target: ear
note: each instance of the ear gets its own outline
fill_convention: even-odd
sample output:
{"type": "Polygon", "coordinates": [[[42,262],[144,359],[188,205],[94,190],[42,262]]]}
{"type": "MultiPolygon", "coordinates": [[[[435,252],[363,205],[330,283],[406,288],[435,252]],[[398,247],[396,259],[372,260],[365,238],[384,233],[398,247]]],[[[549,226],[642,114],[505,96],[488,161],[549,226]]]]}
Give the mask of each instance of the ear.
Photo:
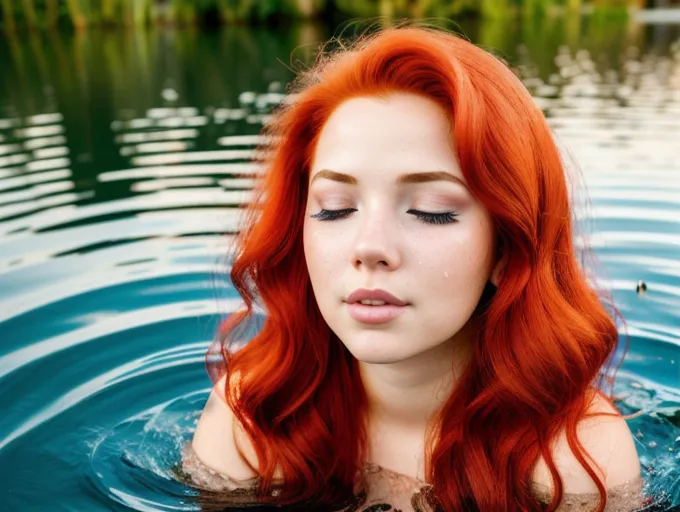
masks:
{"type": "Polygon", "coordinates": [[[498,257],[495,265],[493,269],[489,280],[493,285],[497,287],[504,270],[507,263],[507,254],[499,248],[498,252],[496,253],[500,253],[500,257],[498,257]]]}

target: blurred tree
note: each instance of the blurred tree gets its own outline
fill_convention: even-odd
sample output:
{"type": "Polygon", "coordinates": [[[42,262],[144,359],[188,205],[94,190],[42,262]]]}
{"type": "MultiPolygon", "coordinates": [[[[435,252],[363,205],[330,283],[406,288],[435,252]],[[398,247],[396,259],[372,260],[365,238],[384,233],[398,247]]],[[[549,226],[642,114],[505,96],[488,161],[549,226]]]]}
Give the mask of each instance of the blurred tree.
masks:
{"type": "Polygon", "coordinates": [[[367,18],[368,17],[374,17],[378,15],[378,9],[376,3],[372,1],[362,0],[335,0],[335,5],[340,11],[354,16],[367,18]]]}
{"type": "Polygon", "coordinates": [[[117,4],[117,0],[102,0],[101,7],[101,19],[102,23],[107,24],[112,24],[116,22],[117,4]]]}
{"type": "MultiPolygon", "coordinates": [[[[503,19],[508,17],[511,13],[511,7],[508,0],[482,0],[481,5],[481,15],[486,18],[495,19],[503,19]]],[[[535,1],[533,0],[526,0],[524,4],[535,1]]]]}
{"type": "Polygon", "coordinates": [[[582,8],[582,0],[568,0],[567,5],[569,11],[576,12],[580,12],[582,8]]]}
{"type": "Polygon", "coordinates": [[[523,0],[522,5],[522,9],[524,17],[530,17],[541,16],[547,13],[547,9],[549,4],[555,4],[554,0],[523,0]]]}
{"type": "Polygon", "coordinates": [[[254,12],[256,19],[261,20],[266,20],[271,16],[280,13],[285,13],[285,8],[286,6],[284,0],[257,0],[254,5],[255,9],[254,12]]]}
{"type": "Polygon", "coordinates": [[[185,0],[170,0],[170,1],[167,11],[167,18],[170,23],[180,25],[193,24],[198,20],[196,6],[195,2],[189,2],[185,0]]]}
{"type": "Polygon", "coordinates": [[[16,30],[16,26],[12,4],[12,0],[2,0],[2,4],[3,22],[4,27],[7,32],[13,32],[16,30]]]}
{"type": "MultiPolygon", "coordinates": [[[[288,4],[287,9],[294,17],[302,19],[310,19],[316,16],[325,9],[326,0],[285,0],[284,3],[288,4]]],[[[406,0],[398,0],[401,1],[406,2],[406,0]]]]}
{"type": "Polygon", "coordinates": [[[58,0],[45,0],[45,23],[48,28],[53,28],[58,25],[59,17],[59,9],[58,0]]]}
{"type": "Polygon", "coordinates": [[[150,16],[151,4],[150,0],[125,0],[126,14],[125,12],[126,22],[129,26],[135,25],[140,26],[145,25],[150,16]]]}
{"type": "Polygon", "coordinates": [[[33,0],[22,0],[25,21],[28,28],[32,29],[36,28],[38,24],[35,7],[33,0]]]}
{"type": "Polygon", "coordinates": [[[242,0],[238,1],[230,0],[218,0],[217,5],[221,21],[226,24],[233,24],[242,23],[248,20],[252,13],[254,6],[254,0],[242,0]]]}
{"type": "Polygon", "coordinates": [[[79,0],[66,0],[72,24],[77,29],[84,29],[87,25],[87,19],[83,13],[79,0]]]}
{"type": "Polygon", "coordinates": [[[645,6],[645,0],[288,0],[0,0],[1,20],[6,31],[14,31],[18,26],[51,28],[57,26],[60,16],[67,17],[76,29],[81,29],[89,25],[138,25],[170,23],[176,25],[187,25],[213,21],[216,17],[221,23],[230,25],[266,21],[278,17],[308,19],[317,17],[329,8],[354,18],[368,18],[381,17],[388,25],[395,17],[424,18],[459,18],[469,15],[492,19],[506,19],[517,14],[530,17],[567,12],[581,13],[584,5],[592,6],[594,17],[627,17],[629,7],[641,8],[645,6]]]}

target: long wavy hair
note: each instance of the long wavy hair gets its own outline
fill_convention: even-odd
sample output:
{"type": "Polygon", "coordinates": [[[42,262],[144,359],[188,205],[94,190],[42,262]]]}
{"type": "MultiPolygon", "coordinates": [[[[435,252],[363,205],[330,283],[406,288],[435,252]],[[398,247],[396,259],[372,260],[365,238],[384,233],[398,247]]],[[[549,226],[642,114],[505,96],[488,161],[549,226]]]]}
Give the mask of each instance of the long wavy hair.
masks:
{"type": "Polygon", "coordinates": [[[606,490],[576,433],[577,423],[586,415],[593,393],[605,386],[618,339],[615,320],[580,268],[574,245],[570,203],[564,164],[543,114],[515,74],[498,58],[447,30],[404,25],[362,35],[350,45],[322,53],[316,63],[289,86],[288,96],[264,126],[260,158],[264,170],[245,213],[232,261],[231,280],[246,306],[222,321],[218,341],[219,371],[209,362],[213,381],[226,372],[225,396],[256,451],[262,496],[270,496],[277,465],[284,475],[283,491],[274,500],[280,504],[303,502],[343,503],[349,498],[366,453],[367,431],[365,423],[367,400],[355,359],[326,324],[315,301],[303,252],[302,232],[310,164],[317,139],[330,114],[344,101],[356,96],[384,96],[394,92],[416,93],[433,100],[449,113],[457,157],[472,194],[485,206],[493,220],[498,244],[508,259],[495,292],[477,313],[482,320],[471,361],[442,409],[431,421],[426,443],[426,476],[436,498],[435,506],[447,510],[543,510],[530,490],[531,472],[541,455],[552,475],[554,494],[548,510],[554,510],[563,497],[563,485],[549,447],[562,431],[572,451],[599,488],[601,512],[606,502],[606,490]],[[242,343],[251,320],[264,311],[264,320],[247,344],[242,343]]]}

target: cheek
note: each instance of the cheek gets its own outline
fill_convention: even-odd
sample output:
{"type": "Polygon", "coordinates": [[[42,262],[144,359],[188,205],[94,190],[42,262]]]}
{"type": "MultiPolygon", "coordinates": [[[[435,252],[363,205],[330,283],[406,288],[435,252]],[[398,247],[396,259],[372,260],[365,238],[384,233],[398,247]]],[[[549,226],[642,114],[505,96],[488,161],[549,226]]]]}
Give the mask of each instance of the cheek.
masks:
{"type": "Polygon", "coordinates": [[[312,283],[319,280],[323,280],[330,276],[335,272],[340,270],[340,261],[342,258],[341,249],[341,245],[337,236],[330,236],[321,229],[317,229],[310,225],[305,227],[304,232],[304,250],[306,262],[312,283]]]}
{"type": "Polygon", "coordinates": [[[476,227],[472,229],[463,229],[453,230],[445,236],[432,237],[418,244],[418,266],[427,273],[432,285],[438,288],[449,288],[453,285],[457,288],[464,288],[480,281],[486,281],[490,270],[490,237],[486,229],[482,230],[476,227]]]}

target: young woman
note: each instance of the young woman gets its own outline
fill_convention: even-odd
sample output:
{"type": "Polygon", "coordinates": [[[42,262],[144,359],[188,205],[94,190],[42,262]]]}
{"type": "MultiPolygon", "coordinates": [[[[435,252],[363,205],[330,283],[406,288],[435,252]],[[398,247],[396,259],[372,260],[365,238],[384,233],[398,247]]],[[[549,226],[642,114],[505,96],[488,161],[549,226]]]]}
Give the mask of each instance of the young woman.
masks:
{"type": "Polygon", "coordinates": [[[249,489],[259,500],[280,505],[300,502],[330,507],[348,502],[361,490],[364,505],[384,501],[401,510],[537,511],[569,508],[601,511],[618,499],[619,511],[639,506],[640,468],[633,440],[626,423],[600,389],[617,344],[616,325],[587,282],[575,256],[565,169],[544,117],[516,76],[498,59],[455,35],[436,29],[404,26],[381,31],[325,58],[295,81],[290,100],[280,107],[263,132],[270,144],[265,160],[265,172],[241,235],[230,275],[247,308],[226,320],[220,340],[224,364],[212,375],[216,384],[200,419],[187,460],[221,475],[231,489],[249,489]],[[260,306],[267,312],[263,327],[245,347],[232,351],[230,342],[260,306]]]}

